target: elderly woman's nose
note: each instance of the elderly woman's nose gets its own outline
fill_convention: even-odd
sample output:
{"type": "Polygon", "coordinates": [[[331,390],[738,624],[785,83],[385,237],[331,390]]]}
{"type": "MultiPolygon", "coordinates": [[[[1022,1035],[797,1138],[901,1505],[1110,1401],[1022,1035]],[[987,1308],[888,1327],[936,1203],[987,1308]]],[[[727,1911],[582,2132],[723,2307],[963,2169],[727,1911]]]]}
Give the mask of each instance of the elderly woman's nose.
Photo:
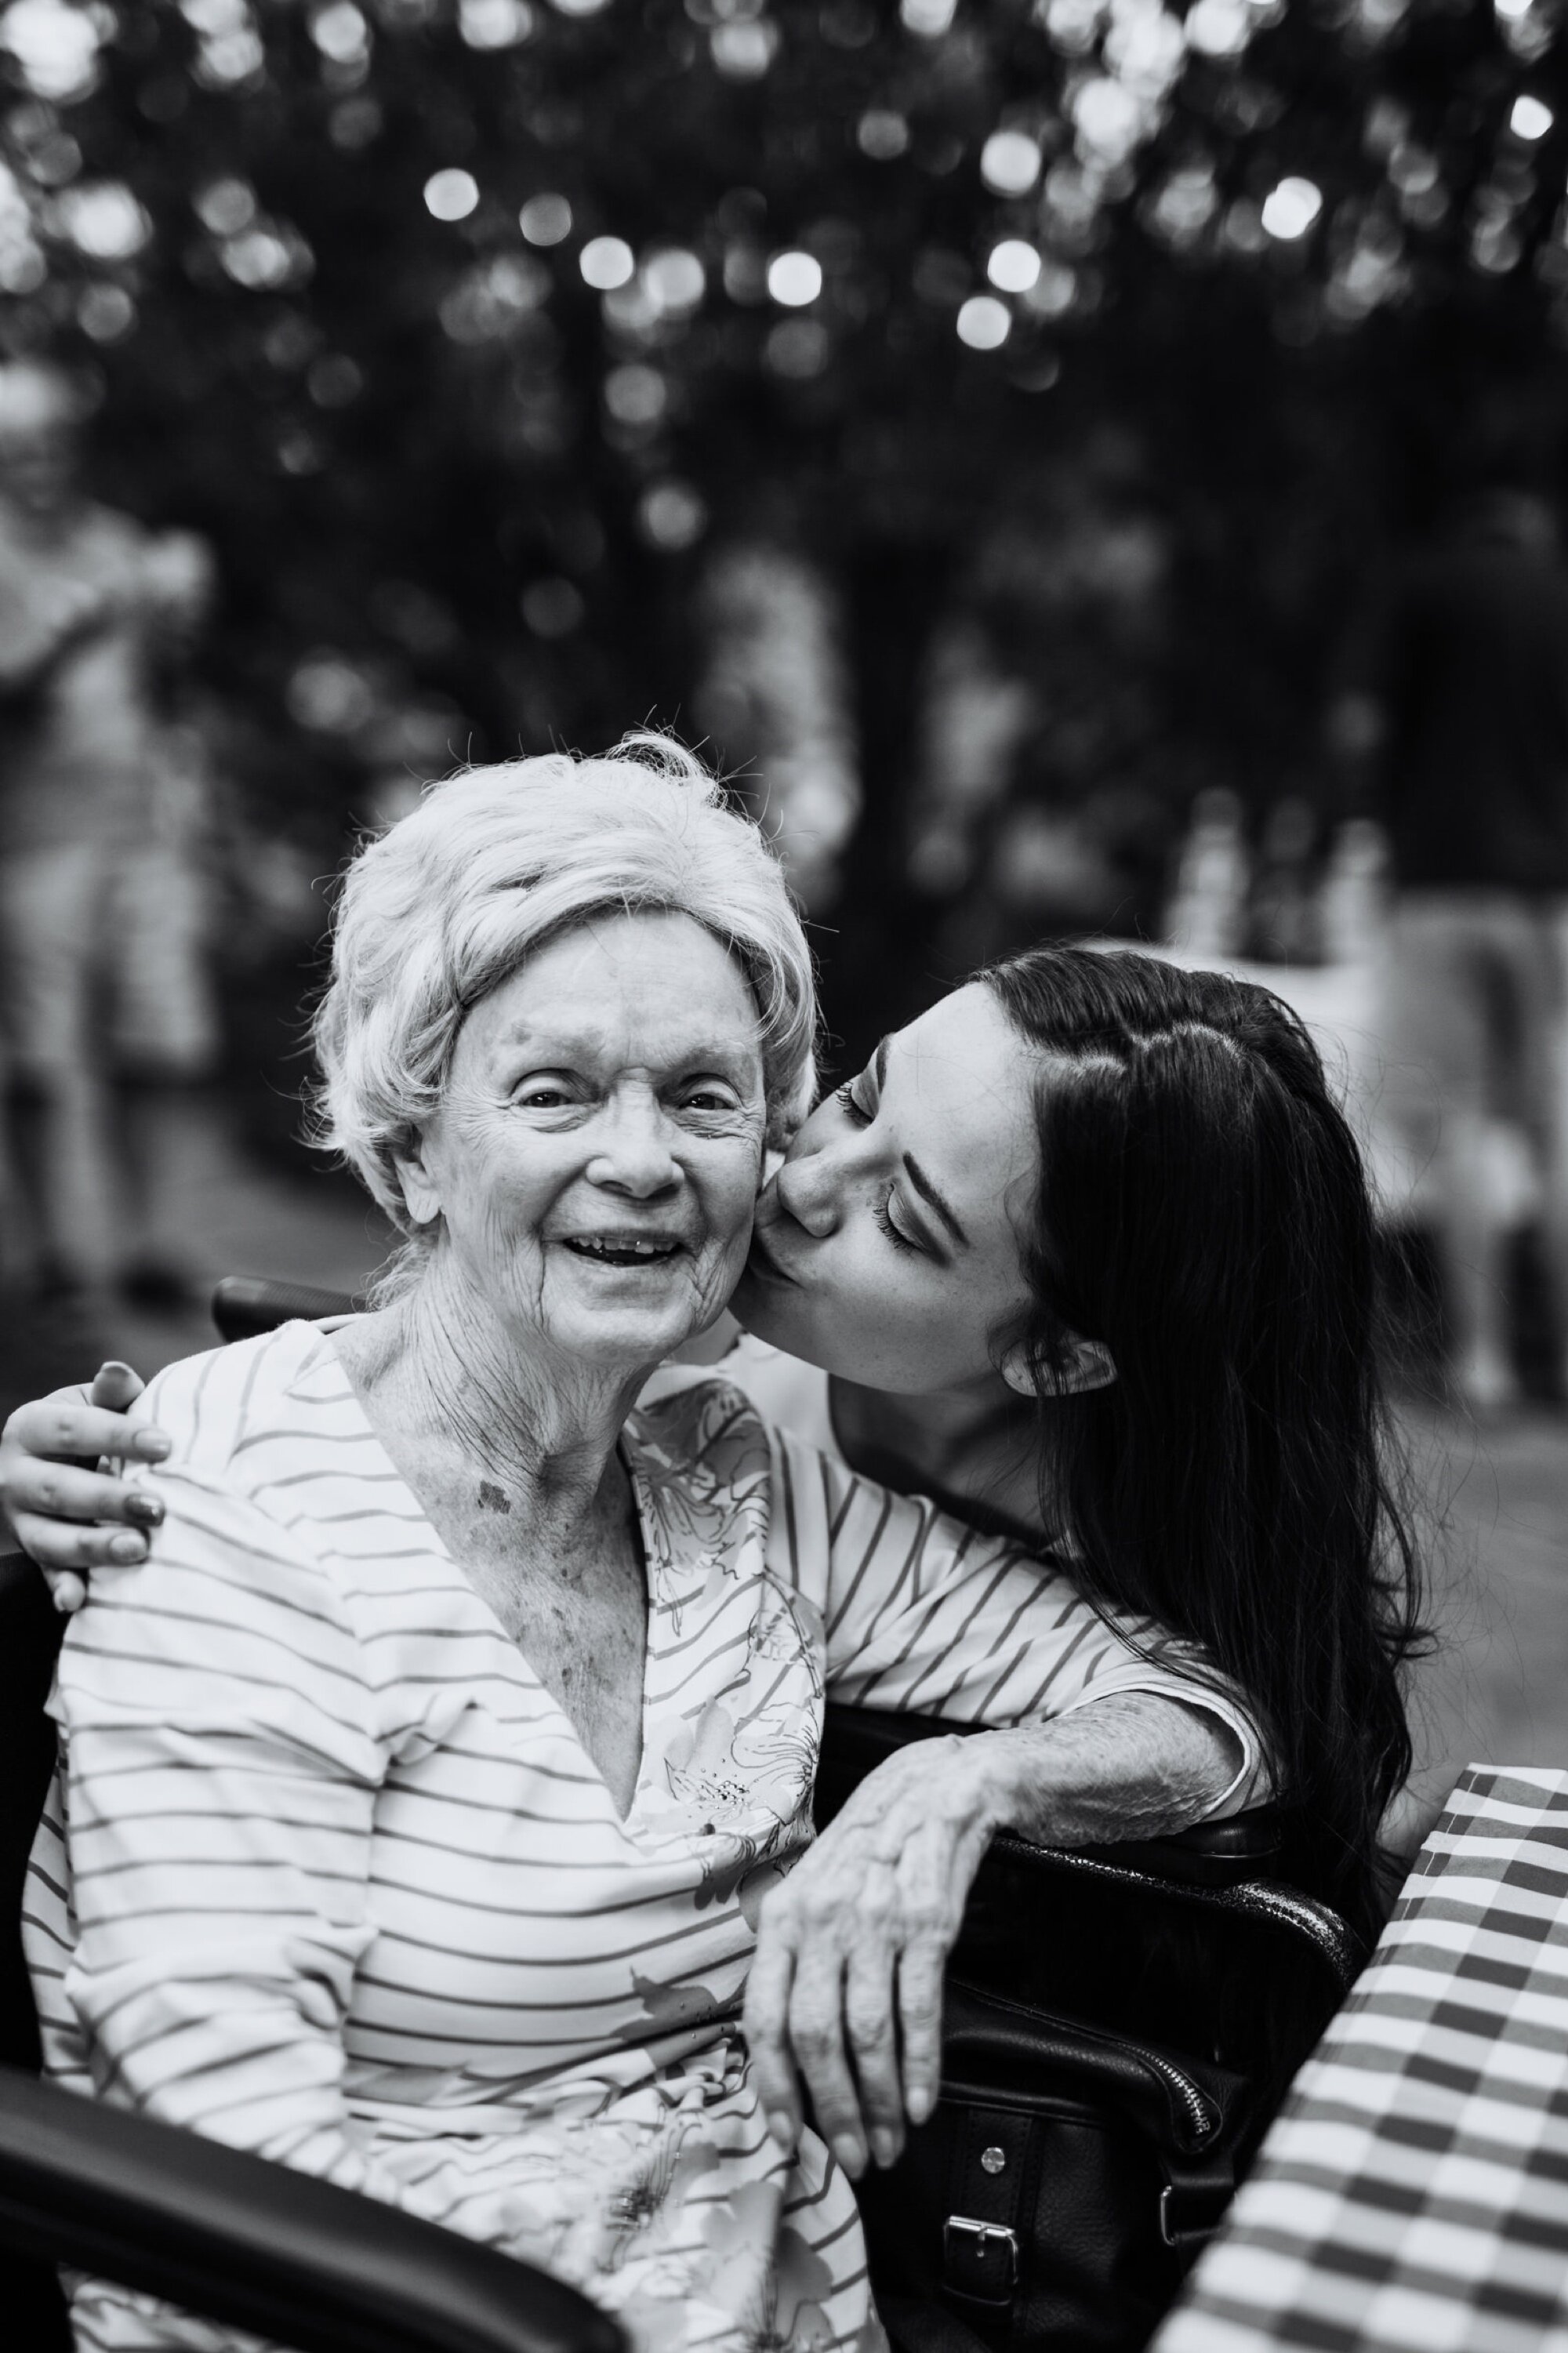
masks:
{"type": "Polygon", "coordinates": [[[661,1106],[650,1097],[619,1101],[609,1108],[595,1138],[595,1148],[585,1171],[589,1181],[630,1192],[641,1198],[657,1194],[680,1183],[681,1167],[672,1147],[674,1131],[661,1106]]]}

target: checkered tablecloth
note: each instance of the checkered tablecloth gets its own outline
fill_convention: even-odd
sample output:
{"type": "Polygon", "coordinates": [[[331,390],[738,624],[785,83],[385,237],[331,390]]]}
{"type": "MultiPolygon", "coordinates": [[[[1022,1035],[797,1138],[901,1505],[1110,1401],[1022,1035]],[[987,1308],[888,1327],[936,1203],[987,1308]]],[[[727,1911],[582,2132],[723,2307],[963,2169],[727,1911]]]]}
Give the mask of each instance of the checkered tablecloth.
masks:
{"type": "Polygon", "coordinates": [[[1422,1852],[1369,1966],[1296,2083],[1220,2235],[1204,2255],[1150,2353],[1255,2353],[1268,2346],[1331,2353],[1568,2353],[1568,1773],[1470,1767],[1422,1852]]]}

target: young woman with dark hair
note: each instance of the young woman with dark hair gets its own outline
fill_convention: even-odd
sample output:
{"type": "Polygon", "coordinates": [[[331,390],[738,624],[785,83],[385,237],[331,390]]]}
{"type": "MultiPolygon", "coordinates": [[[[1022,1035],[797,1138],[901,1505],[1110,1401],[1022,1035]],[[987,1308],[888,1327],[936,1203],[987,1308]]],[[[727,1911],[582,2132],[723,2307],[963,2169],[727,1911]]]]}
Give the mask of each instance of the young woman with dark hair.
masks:
{"type": "Polygon", "coordinates": [[[1412,1763],[1399,1671],[1422,1644],[1419,1567],[1378,1382],[1373,1214],[1359,1150],[1302,1022],[1267,989],[1135,954],[1050,946],[985,970],[879,1048],[868,1068],[815,1111],[761,1202],[751,1259],[733,1306],[748,1330],[733,1367],[762,1406],[885,1482],[917,1487],[975,1521],[1047,1537],[1069,1553],[1078,1588],[1104,1609],[1141,1616],[1190,1639],[1259,1709],[1271,1740],[1275,1795],[1296,1817],[1298,1866],[1312,1889],[1365,1933],[1376,1932],[1385,1901],[1379,1828],[1412,1763]],[[930,1172],[960,1162],[1005,1113],[1027,1124],[1026,1169],[997,1203],[1016,1247],[964,1248],[931,1203],[930,1172]]]}

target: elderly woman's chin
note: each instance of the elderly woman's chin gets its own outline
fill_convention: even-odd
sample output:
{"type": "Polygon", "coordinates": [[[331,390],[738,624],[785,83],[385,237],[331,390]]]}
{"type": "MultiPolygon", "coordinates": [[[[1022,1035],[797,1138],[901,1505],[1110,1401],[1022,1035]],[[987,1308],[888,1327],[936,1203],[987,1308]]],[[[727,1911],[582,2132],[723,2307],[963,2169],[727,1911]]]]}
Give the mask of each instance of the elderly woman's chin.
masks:
{"type": "Polygon", "coordinates": [[[667,1259],[626,1265],[560,1242],[546,1246],[544,1275],[536,1301],[526,1303],[520,1314],[524,1337],[530,1322],[552,1349],[587,1363],[632,1370],[655,1365],[708,1330],[721,1315],[743,1261],[743,1251],[696,1254],[683,1247],[667,1259]]]}

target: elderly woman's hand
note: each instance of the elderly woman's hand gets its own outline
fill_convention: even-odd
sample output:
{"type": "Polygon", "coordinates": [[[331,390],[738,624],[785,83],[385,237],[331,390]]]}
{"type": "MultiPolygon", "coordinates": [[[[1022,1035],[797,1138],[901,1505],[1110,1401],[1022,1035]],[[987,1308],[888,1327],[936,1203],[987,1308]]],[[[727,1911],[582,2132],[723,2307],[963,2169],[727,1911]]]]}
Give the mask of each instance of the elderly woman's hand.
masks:
{"type": "Polygon", "coordinates": [[[100,1458],[130,1455],[140,1461],[161,1461],[170,1452],[168,1438],[148,1424],[130,1430],[122,1417],[144,1386],[129,1366],[112,1362],[101,1366],[89,1389],[70,1387],[16,1409],[0,1436],[0,1518],[41,1568],[58,1609],[69,1614],[85,1600],[87,1572],[95,1566],[138,1561],[147,1550],[146,1530],[163,1517],[161,1503],[94,1468],[100,1458]]]}
{"type": "Polygon", "coordinates": [[[745,2029],[769,2130],[792,2149],[803,2123],[797,2067],[811,2097],[817,2127],[851,2179],[864,2171],[868,2152],[881,2167],[894,2162],[904,2142],[905,2116],[918,2125],[932,2113],[940,2083],[942,1977],[974,1876],[1000,1816],[989,1743],[950,1737],[919,1741],[888,1757],[861,1782],[842,1811],[763,1906],[745,2005],[745,2029]]]}

